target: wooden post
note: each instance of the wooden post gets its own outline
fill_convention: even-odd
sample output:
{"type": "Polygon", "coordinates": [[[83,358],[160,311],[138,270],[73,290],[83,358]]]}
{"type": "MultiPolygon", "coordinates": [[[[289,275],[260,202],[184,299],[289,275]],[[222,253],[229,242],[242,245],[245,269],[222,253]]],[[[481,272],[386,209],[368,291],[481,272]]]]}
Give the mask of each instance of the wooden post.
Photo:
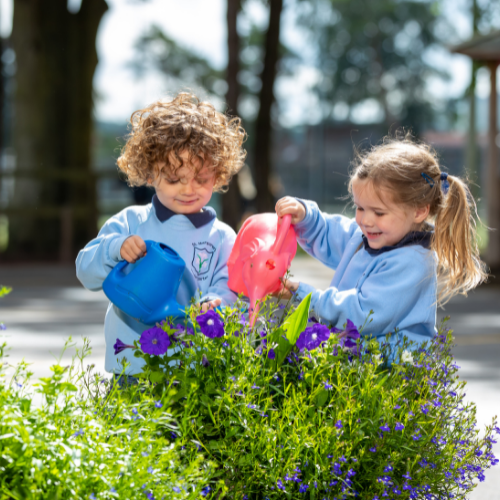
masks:
{"type": "Polygon", "coordinates": [[[63,264],[70,264],[74,262],[73,247],[73,214],[71,206],[65,206],[60,208],[60,233],[59,256],[59,261],[63,264]]]}
{"type": "Polygon", "coordinates": [[[488,156],[487,184],[486,189],[487,199],[489,236],[487,252],[487,262],[491,269],[498,272],[500,268],[500,182],[498,162],[498,147],[496,143],[496,139],[498,131],[497,122],[497,105],[496,74],[499,63],[498,61],[493,61],[489,63],[491,88],[490,92],[489,109],[488,156]]]}

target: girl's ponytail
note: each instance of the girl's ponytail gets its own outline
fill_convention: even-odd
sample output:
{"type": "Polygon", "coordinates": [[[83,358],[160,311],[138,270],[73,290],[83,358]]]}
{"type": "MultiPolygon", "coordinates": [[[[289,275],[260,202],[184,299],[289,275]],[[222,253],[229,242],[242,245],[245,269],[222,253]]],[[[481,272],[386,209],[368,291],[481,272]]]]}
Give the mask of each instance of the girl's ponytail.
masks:
{"type": "Polygon", "coordinates": [[[442,195],[435,214],[435,227],[432,248],[437,253],[439,282],[438,303],[441,305],[445,303],[453,296],[458,293],[466,294],[470,290],[486,280],[487,274],[480,258],[476,240],[476,223],[474,217],[476,210],[475,203],[465,183],[459,178],[451,175],[441,174],[441,187],[442,195]]]}

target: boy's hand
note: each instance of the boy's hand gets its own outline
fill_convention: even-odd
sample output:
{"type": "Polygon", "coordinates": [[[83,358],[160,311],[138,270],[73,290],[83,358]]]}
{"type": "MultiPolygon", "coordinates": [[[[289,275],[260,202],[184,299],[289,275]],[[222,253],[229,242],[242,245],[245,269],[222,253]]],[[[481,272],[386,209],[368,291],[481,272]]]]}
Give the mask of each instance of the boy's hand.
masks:
{"type": "Polygon", "coordinates": [[[287,300],[291,298],[298,288],[300,283],[298,282],[294,282],[284,278],[280,278],[281,283],[282,282],[283,286],[280,290],[271,294],[272,296],[287,300]]]}
{"type": "Polygon", "coordinates": [[[136,235],[134,235],[127,238],[122,245],[120,250],[120,254],[123,259],[130,263],[135,263],[137,260],[146,255],[146,245],[143,239],[136,235]]]}
{"type": "Polygon", "coordinates": [[[292,216],[291,223],[296,224],[300,222],[305,218],[306,214],[306,210],[303,204],[294,198],[286,196],[277,201],[275,209],[278,217],[282,217],[285,215],[289,214],[292,216]]]}
{"type": "Polygon", "coordinates": [[[213,299],[215,300],[205,302],[202,304],[201,305],[201,309],[203,313],[204,313],[211,309],[214,309],[221,304],[221,299],[213,299]]]}

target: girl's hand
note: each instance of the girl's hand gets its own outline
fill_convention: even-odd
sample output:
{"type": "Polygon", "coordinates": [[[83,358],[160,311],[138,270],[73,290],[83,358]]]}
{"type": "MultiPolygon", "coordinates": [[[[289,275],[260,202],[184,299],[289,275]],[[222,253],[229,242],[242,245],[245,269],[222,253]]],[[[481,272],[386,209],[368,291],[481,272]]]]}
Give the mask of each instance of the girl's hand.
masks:
{"type": "Polygon", "coordinates": [[[125,240],[121,247],[120,252],[121,257],[125,260],[130,263],[135,263],[137,260],[146,255],[146,245],[143,239],[136,235],[132,235],[125,240]]]}
{"type": "Polygon", "coordinates": [[[280,290],[271,294],[273,296],[282,299],[286,300],[290,299],[297,290],[299,286],[300,282],[294,282],[284,278],[280,278],[281,283],[282,281],[283,286],[280,290]]]}
{"type": "Polygon", "coordinates": [[[300,222],[305,218],[306,214],[306,210],[303,204],[294,198],[286,196],[277,201],[275,209],[278,217],[282,217],[285,215],[289,214],[292,216],[291,223],[296,224],[300,222]]]}
{"type": "Polygon", "coordinates": [[[209,310],[213,310],[214,309],[221,304],[221,299],[213,299],[215,300],[205,302],[202,304],[201,305],[201,310],[204,314],[205,313],[209,310]]]}

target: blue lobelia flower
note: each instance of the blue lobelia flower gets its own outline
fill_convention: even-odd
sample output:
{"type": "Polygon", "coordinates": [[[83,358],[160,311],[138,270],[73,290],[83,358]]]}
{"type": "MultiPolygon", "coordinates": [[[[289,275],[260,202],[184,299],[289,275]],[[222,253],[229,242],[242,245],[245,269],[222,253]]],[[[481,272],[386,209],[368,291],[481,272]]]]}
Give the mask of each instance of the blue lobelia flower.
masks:
{"type": "Polygon", "coordinates": [[[205,486],[201,491],[201,495],[204,497],[208,495],[208,494],[211,490],[210,486],[205,486]]]}
{"type": "Polygon", "coordinates": [[[272,360],[274,360],[276,356],[274,349],[270,349],[268,353],[268,358],[272,360]]]}
{"type": "Polygon", "coordinates": [[[376,447],[373,447],[369,448],[369,451],[374,453],[375,451],[376,453],[377,449],[376,447]]]}
{"type": "Polygon", "coordinates": [[[124,343],[119,339],[117,338],[115,343],[113,346],[114,350],[114,354],[116,355],[120,353],[124,350],[130,348],[132,348],[133,350],[134,346],[132,345],[128,345],[124,343]]]}
{"type": "Polygon", "coordinates": [[[177,493],[181,493],[179,492],[181,491],[179,487],[175,486],[171,489],[175,492],[177,493]]]}
{"type": "Polygon", "coordinates": [[[300,484],[299,488],[299,492],[302,493],[306,493],[306,492],[309,487],[309,485],[304,484],[300,484]]]}
{"type": "Polygon", "coordinates": [[[162,401],[155,401],[154,407],[155,406],[156,408],[160,408],[164,405],[160,402],[162,401]]]}
{"type": "Polygon", "coordinates": [[[206,337],[211,338],[218,338],[224,336],[224,323],[218,313],[213,310],[209,310],[203,314],[196,317],[197,322],[200,326],[201,331],[206,337]]]}
{"type": "Polygon", "coordinates": [[[300,350],[306,349],[309,351],[316,349],[323,342],[327,341],[330,335],[330,330],[324,325],[318,323],[311,327],[307,327],[300,335],[296,343],[297,348],[300,350]]]}
{"type": "Polygon", "coordinates": [[[202,362],[202,366],[207,367],[211,364],[210,363],[206,355],[207,354],[203,354],[201,364],[202,362]]]}
{"type": "Polygon", "coordinates": [[[333,386],[328,382],[330,381],[325,381],[323,382],[325,389],[329,390],[332,389],[333,386]]]}
{"type": "Polygon", "coordinates": [[[396,431],[400,431],[404,429],[406,427],[403,424],[398,422],[399,423],[396,423],[395,429],[396,431]]]}
{"type": "Polygon", "coordinates": [[[384,432],[389,432],[391,430],[389,426],[386,424],[382,424],[384,425],[380,426],[380,430],[384,432]]]}
{"type": "Polygon", "coordinates": [[[339,429],[343,428],[343,424],[342,424],[341,420],[339,420],[335,423],[335,427],[338,429],[339,429]]]}
{"type": "Polygon", "coordinates": [[[142,332],[139,342],[140,342],[142,351],[145,353],[153,355],[162,355],[166,353],[171,343],[170,336],[161,328],[156,326],[142,332]]]}

